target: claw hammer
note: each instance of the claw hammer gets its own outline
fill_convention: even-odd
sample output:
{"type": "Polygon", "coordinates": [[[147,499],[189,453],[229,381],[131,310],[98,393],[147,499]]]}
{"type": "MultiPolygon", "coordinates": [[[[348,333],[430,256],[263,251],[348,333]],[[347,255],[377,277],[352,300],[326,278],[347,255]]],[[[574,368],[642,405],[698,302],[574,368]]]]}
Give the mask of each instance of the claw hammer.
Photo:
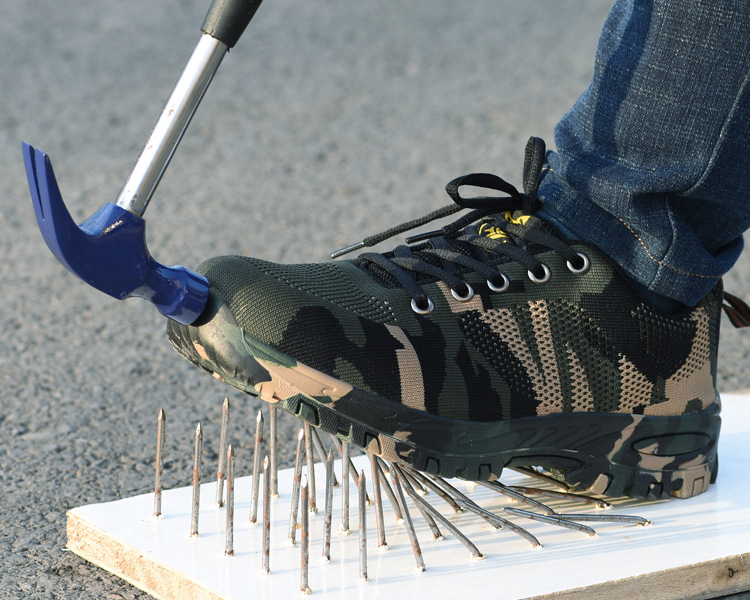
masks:
{"type": "Polygon", "coordinates": [[[200,316],[208,299],[208,281],[200,275],[182,266],[164,266],[153,259],[146,246],[144,213],[169,163],[224,56],[236,44],[263,0],[213,0],[201,27],[202,35],[116,201],[103,206],[79,226],[72,219],[64,203],[48,155],[26,143],[22,144],[28,181],[39,228],[48,246],[63,265],[90,285],[118,299],[136,296],[150,300],[162,314],[183,324],[190,324],[200,316]]]}

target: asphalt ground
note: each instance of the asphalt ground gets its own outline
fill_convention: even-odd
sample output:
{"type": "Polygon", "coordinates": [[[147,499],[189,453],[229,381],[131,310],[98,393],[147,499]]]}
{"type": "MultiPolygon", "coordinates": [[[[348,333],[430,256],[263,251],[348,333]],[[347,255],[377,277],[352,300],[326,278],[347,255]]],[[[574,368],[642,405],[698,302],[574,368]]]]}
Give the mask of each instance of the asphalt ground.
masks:
{"type": "MultiPolygon", "coordinates": [[[[153,487],[156,414],[162,406],[169,416],[165,487],[188,485],[192,466],[192,433],[199,420],[206,430],[205,468],[214,468],[222,399],[228,394],[233,406],[233,440],[240,456],[250,454],[253,418],[260,405],[199,372],[171,350],[164,333],[164,319],[145,301],[118,302],[89,288],[57,264],[37,230],[23,167],[20,141],[25,140],[50,154],[67,205],[78,223],[116,197],[197,39],[208,0],[130,0],[126,2],[27,0],[4,3],[0,29],[0,483],[0,596],[7,598],[145,598],[138,590],[65,551],[65,513],[69,508],[144,493],[153,487]]],[[[552,141],[553,126],[590,81],[596,38],[609,8],[608,0],[567,0],[520,2],[509,0],[312,1],[266,0],[244,37],[224,62],[147,212],[149,250],[162,263],[193,266],[211,256],[236,252],[282,262],[324,261],[330,251],[448,203],[442,186],[455,176],[474,171],[494,172],[520,185],[523,145],[530,134],[552,141]]],[[[750,389],[750,334],[734,331],[725,319],[720,356],[720,390],[750,389]]],[[[750,299],[750,264],[744,256],[727,278],[727,289],[750,299]]],[[[286,418],[281,431],[283,466],[289,466],[296,423],[286,418]]],[[[238,460],[238,476],[249,473],[249,460],[238,460]]]]}

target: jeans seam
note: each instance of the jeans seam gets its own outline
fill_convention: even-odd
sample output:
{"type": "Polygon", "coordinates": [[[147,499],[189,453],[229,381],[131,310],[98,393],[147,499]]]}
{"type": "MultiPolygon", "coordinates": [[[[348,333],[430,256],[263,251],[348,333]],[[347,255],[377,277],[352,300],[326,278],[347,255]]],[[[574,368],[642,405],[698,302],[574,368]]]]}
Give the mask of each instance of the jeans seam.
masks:
{"type": "Polygon", "coordinates": [[[737,92],[731,109],[720,130],[717,139],[705,168],[695,183],[681,193],[687,195],[698,188],[707,180],[714,168],[718,155],[726,142],[726,133],[729,126],[735,116],[740,105],[740,101],[745,92],[750,81],[750,71],[748,71],[737,92]]]}
{"type": "Polygon", "coordinates": [[[716,279],[716,276],[704,275],[685,271],[672,266],[656,258],[649,249],[646,243],[636,231],[624,220],[618,217],[618,219],[640,243],[643,248],[650,259],[660,266],[683,275],[701,278],[704,279],[716,279]]]}

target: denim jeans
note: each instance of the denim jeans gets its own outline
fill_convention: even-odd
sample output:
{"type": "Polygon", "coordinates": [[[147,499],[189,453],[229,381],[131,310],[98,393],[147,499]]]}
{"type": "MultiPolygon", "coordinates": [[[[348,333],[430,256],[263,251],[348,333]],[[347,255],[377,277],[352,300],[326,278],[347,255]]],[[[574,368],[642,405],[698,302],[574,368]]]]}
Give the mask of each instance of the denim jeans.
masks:
{"type": "Polygon", "coordinates": [[[691,306],[698,302],[732,266],[742,251],[742,234],[750,224],[750,8],[747,0],[617,0],[604,26],[597,49],[593,81],[570,111],[560,120],[555,131],[556,152],[549,152],[539,191],[543,216],[568,234],[601,249],[648,295],[669,298],[691,306]]]}

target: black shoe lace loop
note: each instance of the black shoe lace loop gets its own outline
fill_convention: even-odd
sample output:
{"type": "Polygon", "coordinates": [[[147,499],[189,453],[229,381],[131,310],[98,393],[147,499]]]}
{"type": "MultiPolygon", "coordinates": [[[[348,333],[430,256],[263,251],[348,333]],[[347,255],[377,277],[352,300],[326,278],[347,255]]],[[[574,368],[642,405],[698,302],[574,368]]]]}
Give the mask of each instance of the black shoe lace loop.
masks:
{"type": "Polygon", "coordinates": [[[520,208],[527,213],[535,212],[541,205],[538,199],[518,191],[515,187],[496,175],[484,173],[473,173],[456,178],[446,185],[446,191],[456,204],[464,208],[473,209],[489,209],[493,212],[498,212],[509,209],[501,206],[504,201],[512,201],[514,208],[520,208]],[[484,196],[465,198],[460,195],[459,190],[460,186],[471,186],[499,191],[509,195],[503,197],[491,196],[484,196]]]}
{"type": "Polygon", "coordinates": [[[369,252],[358,256],[359,265],[382,281],[404,288],[412,298],[412,307],[421,314],[427,314],[434,304],[421,286],[427,283],[441,281],[448,285],[456,299],[467,301],[475,292],[463,277],[468,272],[476,272],[486,279],[489,289],[497,293],[508,289],[508,277],[498,268],[509,260],[522,264],[534,281],[547,282],[550,270],[533,255],[530,246],[547,248],[558,252],[575,269],[579,269],[586,258],[575,251],[567,243],[545,227],[530,227],[508,220],[504,216],[518,210],[530,216],[540,208],[541,202],[533,195],[520,192],[512,185],[496,175],[484,173],[475,173],[459,177],[448,183],[445,190],[455,203],[365,239],[332,254],[333,259],[356,249],[372,246],[397,235],[466,209],[468,213],[438,230],[411,236],[406,239],[407,245],[399,245],[392,251],[384,254],[369,252]],[[506,195],[465,197],[459,191],[464,185],[498,191],[506,195]],[[476,223],[480,221],[492,229],[494,236],[487,236],[476,223]]]}

